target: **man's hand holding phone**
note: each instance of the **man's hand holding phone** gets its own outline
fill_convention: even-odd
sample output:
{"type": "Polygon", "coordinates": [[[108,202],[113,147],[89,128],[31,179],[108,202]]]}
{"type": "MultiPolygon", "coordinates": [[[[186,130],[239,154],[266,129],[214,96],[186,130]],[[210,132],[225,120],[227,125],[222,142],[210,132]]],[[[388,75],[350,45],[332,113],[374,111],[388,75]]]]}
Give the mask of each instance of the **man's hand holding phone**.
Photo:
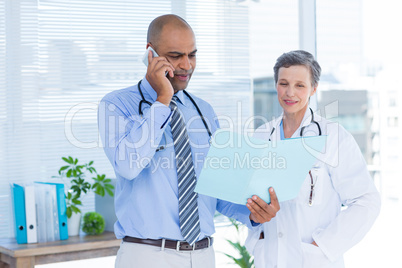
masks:
{"type": "Polygon", "coordinates": [[[150,84],[157,94],[157,101],[161,102],[167,106],[169,106],[172,97],[174,93],[174,90],[170,82],[166,76],[166,72],[170,77],[174,77],[174,68],[172,64],[168,62],[168,61],[165,57],[161,57],[149,46],[147,51],[148,55],[147,60],[148,58],[148,65],[146,77],[147,80],[150,84]]]}

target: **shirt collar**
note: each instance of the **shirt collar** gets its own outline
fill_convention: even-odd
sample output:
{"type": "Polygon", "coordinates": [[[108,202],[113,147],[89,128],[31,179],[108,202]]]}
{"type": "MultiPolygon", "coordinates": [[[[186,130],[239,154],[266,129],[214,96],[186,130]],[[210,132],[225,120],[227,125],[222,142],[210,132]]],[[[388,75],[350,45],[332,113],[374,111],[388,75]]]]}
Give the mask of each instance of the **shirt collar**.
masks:
{"type": "Polygon", "coordinates": [[[181,103],[185,106],[186,106],[184,93],[183,90],[178,91],[175,95],[178,97],[178,98],[181,103]]]}
{"type": "MultiPolygon", "coordinates": [[[[301,127],[303,127],[309,125],[311,122],[311,114],[310,107],[308,106],[303,117],[302,121],[300,125],[292,137],[298,137],[300,132],[301,127]]],[[[280,125],[283,119],[283,111],[280,116],[277,118],[275,123],[274,126],[278,132],[279,134],[280,132],[280,125]]],[[[280,138],[280,136],[277,137],[280,138]]]]}
{"type": "MultiPolygon", "coordinates": [[[[147,80],[145,76],[143,77],[141,84],[141,89],[145,91],[150,97],[153,103],[154,102],[155,102],[157,98],[157,94],[155,90],[152,87],[147,80]]],[[[178,98],[181,103],[185,106],[186,106],[186,103],[184,94],[183,90],[181,90],[175,94],[178,98]]]]}

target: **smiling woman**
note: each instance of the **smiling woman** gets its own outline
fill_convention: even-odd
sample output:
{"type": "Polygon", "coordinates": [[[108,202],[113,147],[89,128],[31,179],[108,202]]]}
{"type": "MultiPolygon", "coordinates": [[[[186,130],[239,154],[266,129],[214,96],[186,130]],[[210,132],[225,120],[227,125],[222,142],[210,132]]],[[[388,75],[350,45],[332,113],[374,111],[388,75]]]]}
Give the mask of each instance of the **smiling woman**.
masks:
{"type": "Polygon", "coordinates": [[[284,122],[283,126],[285,138],[290,138],[294,132],[298,128],[298,124],[291,126],[291,121],[300,122],[306,111],[310,97],[315,94],[317,87],[316,85],[312,85],[310,72],[308,68],[302,65],[297,65],[293,66],[280,68],[278,74],[277,90],[279,102],[284,112],[284,122]]]}
{"type": "Polygon", "coordinates": [[[320,116],[309,109],[309,98],[316,92],[321,69],[317,62],[311,54],[305,51],[298,50],[285,53],[278,58],[274,68],[278,100],[283,110],[283,115],[267,123],[256,130],[255,137],[266,140],[285,140],[289,138],[300,138],[303,133],[307,136],[317,136],[316,126],[327,136],[325,152],[315,163],[304,180],[304,184],[296,199],[281,203],[281,209],[276,218],[250,231],[246,245],[255,257],[255,263],[257,267],[273,268],[278,266],[312,268],[344,268],[343,254],[361,240],[371,228],[380,211],[381,198],[368,172],[367,167],[356,142],[353,138],[343,127],[320,116]]]}
{"type": "Polygon", "coordinates": [[[290,138],[299,126],[306,112],[310,99],[316,92],[321,71],[321,68],[310,53],[301,50],[283,54],[283,55],[276,60],[278,61],[274,67],[274,74],[278,98],[279,103],[283,110],[283,123],[281,126],[283,130],[285,138],[290,138]]]}

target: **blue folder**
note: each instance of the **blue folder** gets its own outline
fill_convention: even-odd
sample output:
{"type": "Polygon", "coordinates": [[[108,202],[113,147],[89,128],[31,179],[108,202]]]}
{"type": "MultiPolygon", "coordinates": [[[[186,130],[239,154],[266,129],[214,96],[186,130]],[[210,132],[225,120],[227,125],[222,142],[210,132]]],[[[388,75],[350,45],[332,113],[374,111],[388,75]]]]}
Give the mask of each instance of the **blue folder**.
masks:
{"type": "Polygon", "coordinates": [[[56,186],[57,201],[57,205],[59,224],[59,228],[60,240],[64,240],[68,239],[68,229],[67,222],[66,205],[64,189],[64,184],[60,183],[47,183],[47,182],[43,184],[47,184],[54,185],[56,186]]]}
{"type": "Polygon", "coordinates": [[[206,158],[195,189],[196,192],[231,202],[244,205],[252,195],[257,195],[266,202],[270,203],[270,197],[268,193],[268,188],[273,187],[280,202],[296,198],[309,171],[315,163],[325,158],[324,154],[327,136],[308,137],[289,139],[270,142],[223,130],[218,130],[214,135],[213,142],[206,158]]]}
{"type": "Polygon", "coordinates": [[[13,184],[11,185],[12,189],[13,201],[14,208],[15,224],[15,228],[16,232],[15,233],[16,239],[18,244],[23,244],[27,243],[26,219],[25,208],[25,203],[24,188],[21,186],[17,184],[13,184]]]}

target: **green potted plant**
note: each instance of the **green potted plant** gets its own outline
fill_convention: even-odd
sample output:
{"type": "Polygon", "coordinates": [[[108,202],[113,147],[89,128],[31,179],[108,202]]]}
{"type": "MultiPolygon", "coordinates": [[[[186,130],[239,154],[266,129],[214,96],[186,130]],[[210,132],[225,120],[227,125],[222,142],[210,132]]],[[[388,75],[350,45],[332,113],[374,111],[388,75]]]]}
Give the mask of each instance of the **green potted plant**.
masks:
{"type": "Polygon", "coordinates": [[[102,215],[96,212],[88,212],[84,215],[83,220],[83,222],[82,231],[89,235],[98,235],[103,233],[105,228],[105,221],[102,215]]]}
{"type": "Polygon", "coordinates": [[[67,184],[68,188],[66,195],[66,203],[68,222],[68,228],[69,236],[78,235],[79,231],[81,216],[81,211],[79,207],[82,206],[81,197],[91,191],[103,197],[106,193],[111,196],[114,196],[114,187],[111,183],[111,179],[106,178],[106,174],[98,174],[96,170],[93,166],[93,161],[83,164],[79,164],[79,160],[70,156],[66,157],[62,157],[62,159],[66,164],[61,167],[58,172],[61,179],[70,181],[67,184]]]}
{"type": "MultiPolygon", "coordinates": [[[[229,258],[237,265],[242,268],[254,268],[254,260],[253,258],[247,250],[244,244],[239,239],[236,241],[232,241],[228,239],[225,240],[236,250],[237,256],[235,256],[225,253],[223,254],[225,255],[229,258]]],[[[239,237],[241,231],[240,230],[241,224],[234,219],[230,218],[229,219],[236,230],[239,237]]]]}

